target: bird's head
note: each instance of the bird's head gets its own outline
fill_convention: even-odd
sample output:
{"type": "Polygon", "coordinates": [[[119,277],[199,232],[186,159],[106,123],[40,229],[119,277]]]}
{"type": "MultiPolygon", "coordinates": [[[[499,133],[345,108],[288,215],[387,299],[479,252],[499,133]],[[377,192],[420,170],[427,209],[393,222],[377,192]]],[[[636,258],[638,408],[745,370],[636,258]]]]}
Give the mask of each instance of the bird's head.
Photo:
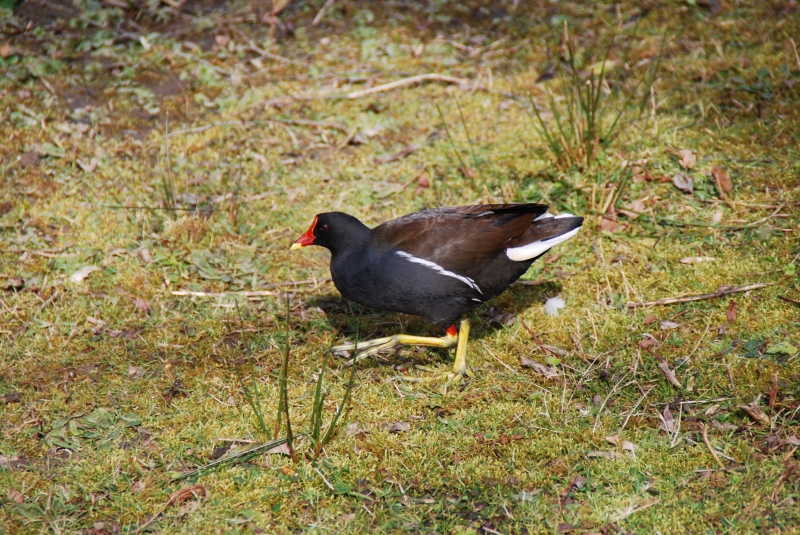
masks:
{"type": "Polygon", "coordinates": [[[332,251],[336,252],[362,240],[369,233],[369,229],[355,217],[339,212],[329,212],[316,215],[308,230],[291,245],[292,250],[311,245],[316,245],[324,247],[332,251]]]}

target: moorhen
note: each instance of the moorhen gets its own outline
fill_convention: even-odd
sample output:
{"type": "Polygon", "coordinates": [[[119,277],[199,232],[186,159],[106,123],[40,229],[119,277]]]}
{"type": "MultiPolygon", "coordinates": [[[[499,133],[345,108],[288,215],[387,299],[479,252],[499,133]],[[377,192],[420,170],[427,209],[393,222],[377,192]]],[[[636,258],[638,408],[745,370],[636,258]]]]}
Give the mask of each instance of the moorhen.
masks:
{"type": "MultiPolygon", "coordinates": [[[[466,348],[470,324],[465,314],[501,293],[527,271],[530,265],[552,247],[574,236],[584,220],[570,214],[551,215],[543,204],[487,204],[422,210],[382,224],[371,229],[352,216],[340,212],[318,213],[307,231],[293,243],[291,250],[317,244],[331,251],[330,270],[334,284],[344,297],[372,308],[423,316],[447,328],[446,335],[440,338],[399,335],[359,343],[355,361],[400,344],[447,348],[457,344],[454,372],[440,375],[447,380],[445,387],[469,374],[466,363],[466,348]],[[458,332],[454,324],[462,317],[458,332]]],[[[332,348],[336,350],[354,350],[355,344],[349,343],[332,348]]]]}

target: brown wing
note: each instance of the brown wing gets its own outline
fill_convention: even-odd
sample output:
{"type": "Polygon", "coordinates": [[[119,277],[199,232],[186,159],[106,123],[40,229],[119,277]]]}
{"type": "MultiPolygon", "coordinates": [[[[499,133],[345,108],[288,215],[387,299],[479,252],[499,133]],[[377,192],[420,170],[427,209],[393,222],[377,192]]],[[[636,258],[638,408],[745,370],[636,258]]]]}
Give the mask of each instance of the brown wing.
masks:
{"type": "Polygon", "coordinates": [[[505,251],[510,241],[524,234],[529,228],[534,219],[547,211],[547,206],[539,204],[491,204],[437,209],[420,211],[383,224],[372,230],[373,242],[387,250],[396,248],[416,257],[434,262],[447,270],[469,277],[477,276],[484,265],[505,251]]]}

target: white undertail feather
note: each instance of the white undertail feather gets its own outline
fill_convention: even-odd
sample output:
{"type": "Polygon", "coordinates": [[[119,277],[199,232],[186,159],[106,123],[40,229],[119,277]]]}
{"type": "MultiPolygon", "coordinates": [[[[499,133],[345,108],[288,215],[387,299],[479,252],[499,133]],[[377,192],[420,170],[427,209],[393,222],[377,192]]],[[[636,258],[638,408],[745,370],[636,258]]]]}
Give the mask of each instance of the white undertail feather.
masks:
{"type": "MultiPolygon", "coordinates": [[[[521,246],[506,249],[506,254],[508,258],[514,261],[525,261],[538,256],[542,254],[551,248],[575,236],[578,232],[580,228],[576,228],[563,234],[546,239],[537,241],[521,246]]],[[[548,213],[544,213],[536,218],[535,221],[552,217],[556,219],[569,217],[573,217],[572,214],[561,214],[554,216],[548,213]]]]}

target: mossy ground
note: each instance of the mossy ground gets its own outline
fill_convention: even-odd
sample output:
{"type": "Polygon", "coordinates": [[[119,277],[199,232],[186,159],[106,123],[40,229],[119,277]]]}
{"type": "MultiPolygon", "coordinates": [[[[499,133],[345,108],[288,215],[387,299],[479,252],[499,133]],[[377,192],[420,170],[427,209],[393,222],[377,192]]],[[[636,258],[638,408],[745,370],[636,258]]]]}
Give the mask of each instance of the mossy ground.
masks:
{"type": "MultiPolygon", "coordinates": [[[[180,13],[165,4],[144,3],[140,11],[80,2],[24,3],[2,14],[0,249],[0,405],[0,532],[167,533],[411,532],[430,533],[734,533],[799,532],[798,440],[800,309],[799,285],[800,61],[790,38],[800,35],[796,4],[721,2],[713,13],[699,2],[656,1],[645,14],[636,3],[592,4],[537,2],[371,4],[337,1],[316,28],[310,24],[323,2],[292,2],[280,16],[271,48],[266,3],[187,3],[180,13]],[[286,288],[291,293],[289,395],[295,431],[305,428],[324,349],[361,329],[366,339],[399,331],[440,334],[418,319],[348,307],[329,283],[280,288],[266,285],[328,277],[326,250],[288,251],[318,211],[344,210],[372,225],[424,207],[488,202],[544,202],[588,217],[584,230],[524,276],[534,285],[514,285],[491,305],[516,319],[509,327],[493,321],[487,306],[475,312],[468,359],[474,374],[466,388],[447,391],[389,381],[417,361],[447,368],[452,353],[406,350],[361,364],[344,424],[315,463],[274,455],[172,484],[171,476],[203,464],[229,439],[263,441],[241,386],[258,380],[269,427],[275,423],[286,288]],[[585,51],[599,46],[620,20],[630,35],[637,18],[636,38],[620,41],[611,59],[629,49],[631,66],[664,58],[645,117],[623,123],[618,137],[590,168],[554,172],[527,109],[529,93],[547,111],[538,77],[554,62],[552,40],[567,20],[585,51]],[[626,161],[643,160],[641,176],[623,189],[617,209],[642,199],[648,215],[598,226],[597,208],[626,161]],[[429,71],[481,83],[477,90],[432,82],[349,100],[347,93],[429,71]],[[773,285],[752,292],[668,306],[628,309],[626,304],[763,282],[773,285]],[[695,150],[692,195],[673,187],[681,149],[695,150]],[[179,297],[173,291],[274,291],[260,300],[179,297]],[[732,176],[733,191],[723,200],[710,172],[716,166],[732,176]],[[559,375],[549,379],[520,364],[523,357],[551,366],[559,375]],[[170,494],[195,483],[203,487],[182,504],[168,504],[170,494]],[[648,350],[666,359],[682,387],[671,386],[648,350]],[[543,302],[559,294],[567,303],[557,318],[544,314],[543,302]],[[758,397],[767,421],[758,422],[739,408],[758,397]],[[523,322],[547,345],[565,350],[557,360],[534,343],[523,322]],[[668,435],[659,422],[667,403],[678,429],[668,435]],[[79,284],[69,278],[83,266],[100,267],[79,284]],[[406,157],[381,163],[410,145],[419,146],[406,157]],[[714,257],[713,261],[683,264],[686,257],[714,257]],[[408,431],[390,433],[395,422],[409,423],[408,431]],[[344,433],[354,421],[364,433],[344,433]],[[296,121],[335,122],[335,128],[296,121]],[[344,143],[356,131],[361,144],[344,143]]],[[[332,360],[325,378],[327,416],[342,399],[347,371],[332,360]]]]}

